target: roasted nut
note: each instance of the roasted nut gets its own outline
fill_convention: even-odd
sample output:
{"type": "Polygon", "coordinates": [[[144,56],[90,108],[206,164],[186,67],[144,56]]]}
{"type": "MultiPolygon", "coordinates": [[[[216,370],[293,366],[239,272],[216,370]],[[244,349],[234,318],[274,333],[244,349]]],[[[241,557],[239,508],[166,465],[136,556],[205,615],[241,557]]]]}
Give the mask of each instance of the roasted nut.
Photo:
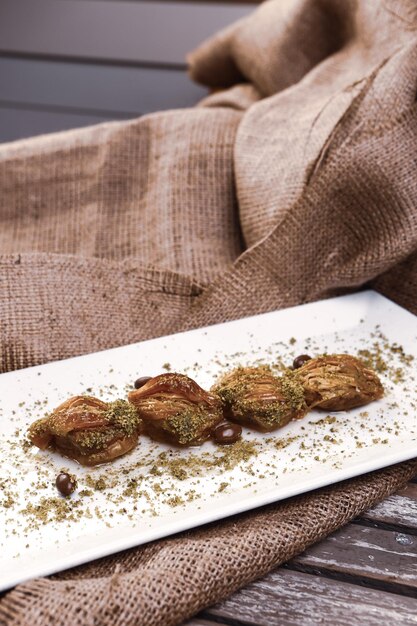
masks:
{"type": "Polygon", "coordinates": [[[240,367],[225,375],[217,384],[213,386],[211,391],[219,396],[223,404],[226,417],[239,423],[265,431],[271,431],[285,425],[293,419],[297,419],[303,417],[307,411],[303,389],[292,372],[280,377],[274,375],[270,368],[266,366],[258,367],[240,367]]]}
{"type": "Polygon", "coordinates": [[[292,368],[295,369],[293,370],[298,369],[308,361],[312,359],[311,358],[308,354],[303,354],[298,356],[293,360],[293,364],[292,368]]]}
{"type": "Polygon", "coordinates": [[[135,380],[134,384],[134,388],[137,389],[138,389],[148,382],[152,377],[148,376],[144,376],[135,380]]]}
{"type": "Polygon", "coordinates": [[[375,372],[367,367],[362,361],[350,355],[344,354],[335,354],[311,359],[295,372],[295,375],[303,387],[306,401],[309,408],[318,408],[333,411],[347,410],[367,404],[382,397],[384,392],[383,386],[375,372]]]}
{"type": "Polygon", "coordinates": [[[58,474],[55,484],[58,490],[64,497],[68,497],[70,495],[76,490],[77,486],[77,481],[74,476],[71,475],[66,472],[62,472],[58,474]]]}
{"type": "Polygon", "coordinates": [[[182,445],[198,445],[210,437],[213,427],[220,422],[223,417],[219,400],[214,396],[202,389],[195,381],[184,375],[176,373],[168,373],[154,377],[140,388],[129,393],[128,400],[134,405],[144,424],[145,432],[155,439],[182,445]]]}
{"type": "Polygon", "coordinates": [[[89,466],[107,462],[125,454],[136,446],[141,426],[141,420],[132,406],[124,400],[106,403],[92,397],[82,396],[76,396],[69,399],[54,410],[50,415],[35,422],[29,427],[28,436],[33,444],[43,450],[49,447],[57,450],[66,456],[77,461],[81,464],[89,466]]]}
{"type": "Polygon", "coordinates": [[[213,434],[213,438],[216,443],[220,445],[230,445],[236,443],[241,437],[242,433],[242,429],[240,425],[232,422],[224,421],[217,425],[214,429],[213,434]]]}

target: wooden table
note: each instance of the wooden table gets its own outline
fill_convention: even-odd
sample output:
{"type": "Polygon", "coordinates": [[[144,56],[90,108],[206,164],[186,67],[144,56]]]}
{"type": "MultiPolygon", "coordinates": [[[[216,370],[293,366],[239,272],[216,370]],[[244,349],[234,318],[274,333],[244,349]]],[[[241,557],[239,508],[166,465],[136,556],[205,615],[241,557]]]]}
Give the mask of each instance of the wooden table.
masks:
{"type": "Polygon", "coordinates": [[[417,624],[417,477],[407,487],[286,564],[234,594],[227,600],[204,611],[184,626],[307,626],[311,625],[340,626],[397,626],[417,624]]]}

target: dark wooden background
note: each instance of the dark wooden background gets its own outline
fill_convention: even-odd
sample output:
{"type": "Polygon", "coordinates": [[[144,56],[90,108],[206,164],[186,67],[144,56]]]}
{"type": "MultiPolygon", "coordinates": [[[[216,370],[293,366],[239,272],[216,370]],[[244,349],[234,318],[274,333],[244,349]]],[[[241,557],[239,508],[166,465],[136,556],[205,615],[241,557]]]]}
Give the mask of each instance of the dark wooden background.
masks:
{"type": "Polygon", "coordinates": [[[252,11],[257,3],[248,1],[207,2],[187,0],[179,2],[175,0],[0,0],[0,142],[60,130],[83,126],[109,120],[133,118],[151,111],[191,106],[207,93],[205,89],[192,83],[186,73],[185,55],[209,35],[252,11]]]}
{"type": "Polygon", "coordinates": [[[187,626],[340,626],[408,626],[417,624],[417,485],[415,481],[409,483],[407,487],[329,537],[260,580],[249,585],[218,605],[208,609],[196,618],[188,622],[187,626]]]}

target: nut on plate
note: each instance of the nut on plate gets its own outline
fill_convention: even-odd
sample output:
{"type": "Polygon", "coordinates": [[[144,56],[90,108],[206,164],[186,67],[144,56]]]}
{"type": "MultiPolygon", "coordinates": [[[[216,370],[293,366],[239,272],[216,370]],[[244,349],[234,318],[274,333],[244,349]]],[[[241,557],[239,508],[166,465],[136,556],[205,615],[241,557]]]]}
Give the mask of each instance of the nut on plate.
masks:
{"type": "Polygon", "coordinates": [[[287,424],[293,419],[302,418],[308,410],[305,402],[303,388],[293,372],[289,372],[283,376],[276,376],[268,366],[261,366],[257,367],[239,367],[224,376],[212,387],[211,391],[219,396],[222,402],[226,418],[263,431],[271,431],[287,424]]]}
{"type": "Polygon", "coordinates": [[[223,418],[220,401],[217,397],[207,392],[188,376],[176,373],[167,373],[152,378],[138,389],[130,392],[128,396],[129,402],[134,405],[139,415],[143,421],[145,432],[154,439],[185,446],[190,445],[198,445],[210,437],[213,429],[223,418]]]}
{"type": "Polygon", "coordinates": [[[314,358],[308,361],[294,373],[303,387],[306,401],[309,408],[318,408],[333,411],[347,410],[367,404],[382,397],[384,393],[383,387],[376,373],[365,365],[359,358],[346,354],[336,354],[314,358]]]}
{"type": "Polygon", "coordinates": [[[85,396],[76,396],[69,399],[57,407],[50,415],[35,422],[29,427],[28,434],[29,440],[40,449],[52,448],[83,465],[90,466],[108,462],[132,450],[137,444],[139,434],[141,430],[141,421],[134,408],[127,401],[119,400],[107,403],[93,397],[85,396]]]}

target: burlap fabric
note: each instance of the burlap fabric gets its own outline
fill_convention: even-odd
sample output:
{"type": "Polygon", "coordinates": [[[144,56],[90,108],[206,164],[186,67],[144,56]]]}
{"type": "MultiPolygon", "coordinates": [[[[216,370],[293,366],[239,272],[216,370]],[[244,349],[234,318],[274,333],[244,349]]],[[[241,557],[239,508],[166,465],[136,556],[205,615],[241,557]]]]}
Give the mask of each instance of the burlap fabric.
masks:
{"type": "MultiPolygon", "coordinates": [[[[269,0],[250,16],[205,43],[189,57],[192,77],[214,88],[220,88],[194,109],[171,112],[0,146],[0,323],[1,369],[8,370],[326,297],[370,284],[417,314],[417,104],[417,6],[414,0],[269,0]]],[[[187,534],[139,548],[48,580],[29,582],[8,593],[0,603],[0,624],[78,624],[171,625],[179,622],[293,556],[393,491],[417,472],[416,460],[187,534]]]]}

